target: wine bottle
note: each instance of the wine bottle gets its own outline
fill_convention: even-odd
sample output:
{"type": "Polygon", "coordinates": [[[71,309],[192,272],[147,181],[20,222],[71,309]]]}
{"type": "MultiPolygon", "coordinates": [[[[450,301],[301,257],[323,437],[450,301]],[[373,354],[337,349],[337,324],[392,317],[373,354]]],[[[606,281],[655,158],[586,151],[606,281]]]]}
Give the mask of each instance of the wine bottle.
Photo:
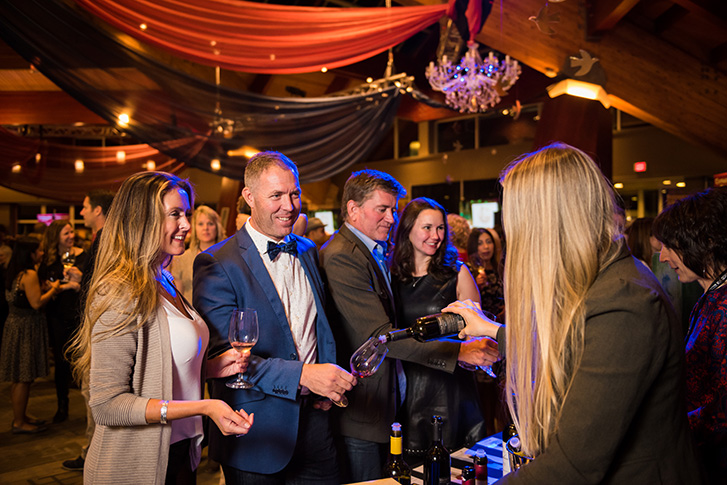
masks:
{"type": "Polygon", "coordinates": [[[473,459],[474,464],[475,478],[475,485],[488,485],[488,472],[487,468],[488,462],[487,455],[483,449],[478,449],[473,459]]]}
{"type": "Polygon", "coordinates": [[[390,446],[390,454],[389,459],[385,467],[385,476],[390,477],[402,484],[407,485],[411,485],[411,467],[403,460],[402,453],[402,437],[401,424],[396,422],[391,425],[390,446]]]}
{"type": "Polygon", "coordinates": [[[474,468],[470,465],[465,465],[462,471],[462,485],[475,485],[476,480],[476,476],[474,468]]]}
{"type": "Polygon", "coordinates": [[[503,466],[503,476],[511,472],[511,468],[510,463],[509,454],[506,447],[508,440],[513,436],[517,434],[517,430],[514,424],[510,423],[503,431],[502,434],[503,466]]]}
{"type": "Polygon", "coordinates": [[[451,481],[451,464],[450,453],[444,446],[442,440],[442,417],[436,415],[432,417],[433,431],[433,439],[431,447],[427,451],[424,458],[424,485],[449,485],[451,481]]]}
{"type": "Polygon", "coordinates": [[[445,336],[458,334],[465,327],[465,321],[460,315],[453,313],[439,313],[421,317],[417,319],[414,325],[408,328],[395,330],[384,335],[387,341],[394,341],[409,338],[413,338],[421,342],[432,340],[445,336]]]}

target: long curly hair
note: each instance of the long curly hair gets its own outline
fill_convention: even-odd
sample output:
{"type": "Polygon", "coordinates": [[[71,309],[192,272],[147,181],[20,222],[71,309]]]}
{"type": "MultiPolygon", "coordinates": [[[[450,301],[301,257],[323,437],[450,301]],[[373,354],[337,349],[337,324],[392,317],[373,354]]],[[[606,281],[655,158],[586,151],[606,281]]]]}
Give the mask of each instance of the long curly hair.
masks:
{"type": "Polygon", "coordinates": [[[442,215],[444,223],[444,234],[442,242],[430,260],[428,270],[428,274],[441,281],[446,280],[456,273],[457,250],[448,239],[449,234],[445,209],[434,200],[424,197],[420,197],[409,202],[402,213],[396,232],[394,248],[390,260],[391,274],[404,282],[411,281],[414,270],[414,250],[409,237],[417,218],[421,212],[428,209],[439,211],[442,215]]]}
{"type": "Polygon", "coordinates": [[[580,150],[562,143],[555,143],[532,153],[525,154],[504,170],[501,180],[503,187],[503,225],[507,233],[508,249],[505,264],[504,292],[507,321],[506,399],[526,454],[533,456],[547,449],[552,433],[557,427],[564,404],[583,353],[586,310],[585,305],[586,295],[601,269],[617,256],[614,246],[624,244],[621,237],[616,238],[613,189],[593,160],[580,150]]]}
{"type": "Polygon", "coordinates": [[[163,200],[166,194],[175,189],[184,190],[189,198],[190,208],[193,204],[193,192],[189,182],[169,173],[161,172],[141,172],[131,176],[124,181],[113,201],[99,243],[99,249],[89,290],[82,325],[76,333],[69,349],[69,355],[74,367],[74,376],[80,381],[87,375],[90,368],[92,335],[93,327],[104,313],[112,309],[125,316],[110,328],[97,335],[94,339],[104,339],[143,326],[157,310],[159,300],[156,277],[168,261],[163,256],[162,243],[165,214],[163,200]]]}
{"type": "Polygon", "coordinates": [[[70,221],[67,219],[60,219],[58,220],[54,220],[48,227],[44,233],[41,245],[44,252],[41,262],[41,266],[50,266],[58,259],[58,247],[60,239],[60,234],[65,227],[65,226],[70,225],[70,221]]]}

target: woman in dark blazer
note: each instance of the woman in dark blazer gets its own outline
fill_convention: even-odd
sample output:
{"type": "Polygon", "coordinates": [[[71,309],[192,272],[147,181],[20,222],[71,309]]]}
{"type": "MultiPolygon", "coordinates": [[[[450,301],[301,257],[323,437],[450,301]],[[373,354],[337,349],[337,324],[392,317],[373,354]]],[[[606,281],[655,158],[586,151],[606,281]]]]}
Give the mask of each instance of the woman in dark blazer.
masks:
{"type": "Polygon", "coordinates": [[[461,335],[495,337],[507,359],[506,397],[525,453],[536,458],[497,483],[543,483],[671,484],[702,483],[687,424],[683,389],[684,361],[680,324],[666,296],[651,272],[630,255],[621,237],[615,232],[613,190],[594,162],[580,150],[558,142],[515,161],[503,174],[503,223],[509,244],[505,265],[505,303],[508,319],[506,328],[486,319],[475,303],[456,303],[445,309],[463,315],[468,323],[461,335]]]}

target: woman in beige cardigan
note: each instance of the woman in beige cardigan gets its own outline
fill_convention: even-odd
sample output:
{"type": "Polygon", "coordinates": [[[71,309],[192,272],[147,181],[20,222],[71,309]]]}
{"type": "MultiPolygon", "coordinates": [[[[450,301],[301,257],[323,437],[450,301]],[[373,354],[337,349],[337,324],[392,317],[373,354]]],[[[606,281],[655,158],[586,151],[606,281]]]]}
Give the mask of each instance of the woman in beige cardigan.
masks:
{"type": "Polygon", "coordinates": [[[246,370],[247,359],[231,349],[208,361],[206,351],[209,334],[205,323],[176,289],[168,272],[164,268],[172,256],[183,254],[185,234],[190,230],[189,216],[193,202],[192,190],[187,181],[163,172],[144,172],[129,177],[122,185],[113,202],[101,237],[94,275],[90,285],[83,325],[73,344],[74,367],[77,377],[89,375],[90,406],[97,426],[88,453],[84,469],[84,483],[194,483],[202,436],[202,416],[209,416],[224,434],[246,434],[253,422],[253,415],[231,409],[223,400],[203,400],[203,370],[209,377],[224,377],[246,370]]]}

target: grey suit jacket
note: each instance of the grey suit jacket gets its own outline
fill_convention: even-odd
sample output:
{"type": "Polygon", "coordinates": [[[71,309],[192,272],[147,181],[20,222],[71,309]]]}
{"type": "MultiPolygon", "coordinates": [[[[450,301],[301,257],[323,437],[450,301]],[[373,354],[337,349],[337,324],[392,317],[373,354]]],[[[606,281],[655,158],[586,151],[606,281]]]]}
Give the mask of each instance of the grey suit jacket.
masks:
{"type": "MultiPolygon", "coordinates": [[[[688,423],[684,395],[684,347],[680,323],[664,292],[651,272],[630,255],[627,248],[622,247],[617,259],[601,271],[587,294],[586,307],[585,345],[581,362],[562,410],[562,416],[546,450],[532,462],[498,482],[505,484],[702,484],[695,458],[688,423]]],[[[497,337],[501,349],[506,349],[502,327],[497,337]]]]}
{"type": "MultiPolygon", "coordinates": [[[[378,264],[364,243],[344,225],[334,235],[321,250],[321,263],[324,275],[327,279],[332,304],[329,308],[329,318],[336,340],[339,364],[348,370],[350,355],[370,337],[384,333],[397,326],[393,298],[378,264]]],[[[460,344],[448,342],[419,343],[413,340],[405,340],[389,344],[389,352],[385,361],[374,376],[360,379],[354,389],[347,393],[349,406],[340,411],[340,432],[345,436],[382,443],[388,442],[390,426],[395,419],[397,382],[395,371],[394,359],[405,360],[452,373],[456,365],[460,344]]]]}

